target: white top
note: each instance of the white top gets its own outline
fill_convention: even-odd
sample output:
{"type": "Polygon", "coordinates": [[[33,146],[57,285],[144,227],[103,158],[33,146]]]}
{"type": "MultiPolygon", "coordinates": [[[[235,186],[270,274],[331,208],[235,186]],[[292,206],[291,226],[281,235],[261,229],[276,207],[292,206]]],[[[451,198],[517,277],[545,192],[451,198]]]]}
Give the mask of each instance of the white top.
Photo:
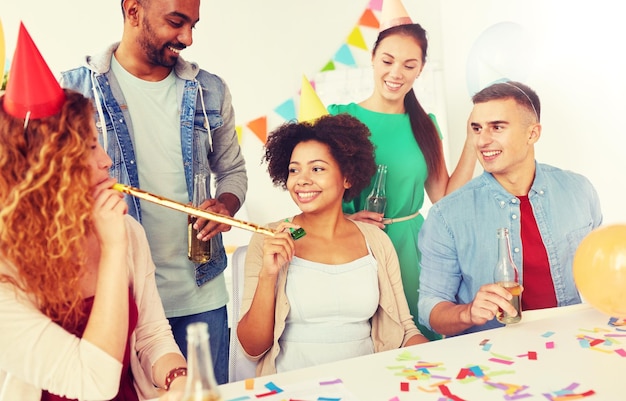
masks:
{"type": "Polygon", "coordinates": [[[379,292],[376,259],[370,254],[348,263],[339,265],[330,265],[318,263],[294,257],[289,266],[286,287],[286,293],[291,307],[286,320],[285,330],[278,341],[282,350],[276,360],[277,373],[373,353],[374,349],[372,340],[370,319],[377,310],[379,302],[379,292]]]}

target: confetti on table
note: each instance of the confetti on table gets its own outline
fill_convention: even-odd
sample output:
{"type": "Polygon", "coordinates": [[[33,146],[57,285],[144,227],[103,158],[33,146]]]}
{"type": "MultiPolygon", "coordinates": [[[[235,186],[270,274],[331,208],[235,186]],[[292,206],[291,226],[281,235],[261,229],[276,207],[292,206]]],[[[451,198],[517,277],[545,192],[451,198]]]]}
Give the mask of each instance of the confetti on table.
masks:
{"type": "Polygon", "coordinates": [[[449,389],[444,385],[443,385],[438,386],[438,387],[440,391],[444,396],[448,397],[449,400],[456,401],[465,401],[465,400],[451,393],[449,389]]]}
{"type": "Polygon", "coordinates": [[[492,345],[491,343],[488,343],[484,345],[482,349],[485,351],[489,351],[491,349],[492,345]]]}
{"type": "Polygon", "coordinates": [[[514,363],[514,361],[497,358],[489,358],[488,360],[492,362],[499,363],[503,364],[510,365],[514,363]]]}
{"type": "Polygon", "coordinates": [[[400,382],[400,390],[404,392],[408,392],[409,390],[409,383],[407,382],[400,382]]]}
{"type": "Polygon", "coordinates": [[[341,379],[337,379],[329,381],[321,381],[318,383],[322,386],[327,385],[331,385],[336,384],[343,383],[341,379]]]}
{"type": "Polygon", "coordinates": [[[513,358],[509,356],[504,355],[491,352],[491,355],[495,357],[496,358],[506,360],[513,360],[513,358]]]}
{"type": "Polygon", "coordinates": [[[546,342],[545,345],[546,349],[554,349],[555,347],[555,345],[553,341],[548,341],[550,342],[546,342]]]}
{"type": "Polygon", "coordinates": [[[551,392],[554,394],[546,393],[543,394],[548,400],[553,401],[567,401],[581,398],[588,397],[595,394],[594,390],[589,390],[585,392],[581,393],[575,393],[574,390],[580,385],[577,383],[573,383],[563,389],[551,392]]]}
{"type": "Polygon", "coordinates": [[[273,391],[277,392],[275,393],[279,393],[283,392],[283,390],[272,382],[271,381],[267,383],[266,382],[265,386],[268,390],[273,391]]]}
{"type": "Polygon", "coordinates": [[[240,397],[229,399],[226,401],[242,401],[249,400],[252,398],[249,396],[244,396],[240,397]]]}
{"type": "Polygon", "coordinates": [[[481,346],[483,346],[489,342],[489,339],[484,339],[478,344],[481,346]]]}
{"type": "Polygon", "coordinates": [[[271,391],[265,393],[255,395],[257,396],[255,397],[260,398],[276,394],[279,393],[275,390],[273,390],[271,391]]]}
{"type": "Polygon", "coordinates": [[[580,328],[579,331],[586,332],[594,333],[605,332],[609,332],[611,331],[605,328],[597,328],[597,327],[593,329],[586,329],[580,328]]]}
{"type": "Polygon", "coordinates": [[[530,360],[537,360],[537,353],[534,351],[529,351],[528,353],[524,354],[517,355],[517,357],[522,358],[526,357],[530,360]]]}
{"type": "Polygon", "coordinates": [[[622,349],[616,349],[615,352],[622,357],[626,357],[626,350],[622,349]]]}
{"type": "Polygon", "coordinates": [[[550,331],[546,332],[541,336],[546,338],[550,337],[555,334],[554,332],[550,331]]]}
{"type": "Polygon", "coordinates": [[[398,361],[413,360],[419,360],[420,358],[419,356],[415,356],[408,351],[404,351],[396,357],[397,362],[398,361]]]}
{"type": "Polygon", "coordinates": [[[481,377],[485,376],[482,370],[479,366],[473,366],[468,369],[477,377],[481,377]]]}
{"type": "Polygon", "coordinates": [[[254,380],[253,378],[250,378],[246,379],[244,383],[245,383],[245,388],[246,390],[250,390],[254,389],[254,380]]]}
{"type": "Polygon", "coordinates": [[[396,396],[392,398],[388,401],[400,401],[398,397],[396,396]]]}
{"type": "Polygon", "coordinates": [[[504,391],[504,400],[515,400],[525,398],[533,395],[525,392],[530,386],[498,382],[493,382],[485,380],[485,385],[489,388],[498,389],[504,391]]]}

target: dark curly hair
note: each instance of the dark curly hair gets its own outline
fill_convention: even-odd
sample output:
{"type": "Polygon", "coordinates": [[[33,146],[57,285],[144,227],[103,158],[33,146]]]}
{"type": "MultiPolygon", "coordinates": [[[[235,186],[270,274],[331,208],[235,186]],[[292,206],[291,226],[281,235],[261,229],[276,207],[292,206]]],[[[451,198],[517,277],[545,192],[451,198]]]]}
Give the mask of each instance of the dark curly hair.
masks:
{"type": "Polygon", "coordinates": [[[370,133],[369,129],[357,119],[347,114],[326,115],[312,122],[286,123],[269,134],[265,147],[265,154],[262,159],[269,164],[267,170],[275,186],[285,189],[289,172],[289,165],[294,148],[301,142],[314,141],[327,145],[332,156],[340,167],[342,173],[351,185],[344,193],[343,200],[349,201],[359,194],[369,185],[376,170],[373,145],[369,139],[370,133]]]}

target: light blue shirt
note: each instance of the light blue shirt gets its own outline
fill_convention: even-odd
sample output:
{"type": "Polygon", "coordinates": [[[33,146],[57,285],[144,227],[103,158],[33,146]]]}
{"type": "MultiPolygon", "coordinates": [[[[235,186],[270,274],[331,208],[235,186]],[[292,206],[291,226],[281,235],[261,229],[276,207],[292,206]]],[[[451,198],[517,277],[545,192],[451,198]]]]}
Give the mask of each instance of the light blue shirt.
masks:
{"type": "MultiPolygon", "coordinates": [[[[493,282],[493,272],[497,257],[497,228],[504,227],[509,229],[513,259],[523,277],[522,247],[520,233],[520,201],[501,186],[491,174],[486,172],[431,206],[419,236],[418,244],[422,254],[418,308],[420,323],[430,328],[430,314],[435,305],[446,300],[460,305],[470,303],[481,286],[493,282]]],[[[584,176],[547,165],[536,163],[535,178],[528,195],[538,227],[546,249],[558,305],[563,306],[580,303],[581,299],[574,283],[572,265],[575,252],[582,239],[603,222],[598,195],[590,182],[584,176]]],[[[484,325],[471,327],[460,334],[479,331],[502,326],[494,319],[484,325]]]]}

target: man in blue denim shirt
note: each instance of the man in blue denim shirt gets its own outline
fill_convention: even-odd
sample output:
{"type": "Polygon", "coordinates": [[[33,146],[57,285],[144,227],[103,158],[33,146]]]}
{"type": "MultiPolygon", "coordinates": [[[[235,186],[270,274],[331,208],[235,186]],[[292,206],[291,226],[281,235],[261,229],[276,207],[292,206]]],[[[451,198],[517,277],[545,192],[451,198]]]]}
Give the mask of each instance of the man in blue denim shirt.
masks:
{"type": "Polygon", "coordinates": [[[596,190],[584,176],[535,162],[534,146],[541,134],[539,98],[533,90],[517,81],[492,84],[473,96],[474,105],[468,124],[473,133],[477,155],[484,169],[484,173],[433,205],[419,234],[419,248],[422,253],[420,283],[419,314],[421,323],[443,335],[463,334],[501,326],[494,317],[500,308],[513,316],[517,313],[508,301],[512,296],[507,290],[494,283],[493,273],[497,258],[497,228],[509,228],[513,260],[520,270],[520,277],[524,290],[522,294],[522,309],[531,309],[569,305],[582,302],[573,279],[572,263],[575,252],[581,240],[603,221],[596,190]]]}
{"type": "MultiPolygon", "coordinates": [[[[199,19],[199,0],[122,0],[124,30],[121,42],[113,45],[102,55],[87,58],[85,66],[63,73],[62,86],[74,89],[93,99],[97,111],[95,117],[103,144],[113,161],[110,174],[120,182],[184,203],[190,202],[193,190],[193,176],[198,173],[213,174],[216,187],[214,198],[203,202],[201,208],[222,214],[233,216],[244,202],[247,185],[245,163],[238,144],[230,92],[221,78],[202,70],[195,64],[184,61],[178,54],[192,43],[192,30],[199,19]]],[[[178,344],[186,354],[185,328],[193,321],[209,322],[211,352],[217,381],[223,383],[228,381],[228,328],[226,310],[228,298],[223,272],[227,264],[221,233],[231,226],[198,220],[203,240],[212,240],[212,259],[205,264],[195,265],[187,259],[187,218],[185,214],[128,196],[129,212],[143,224],[147,234],[156,268],[158,290],[178,344]]],[[[211,180],[207,180],[207,193],[211,194],[211,180]]]]}

